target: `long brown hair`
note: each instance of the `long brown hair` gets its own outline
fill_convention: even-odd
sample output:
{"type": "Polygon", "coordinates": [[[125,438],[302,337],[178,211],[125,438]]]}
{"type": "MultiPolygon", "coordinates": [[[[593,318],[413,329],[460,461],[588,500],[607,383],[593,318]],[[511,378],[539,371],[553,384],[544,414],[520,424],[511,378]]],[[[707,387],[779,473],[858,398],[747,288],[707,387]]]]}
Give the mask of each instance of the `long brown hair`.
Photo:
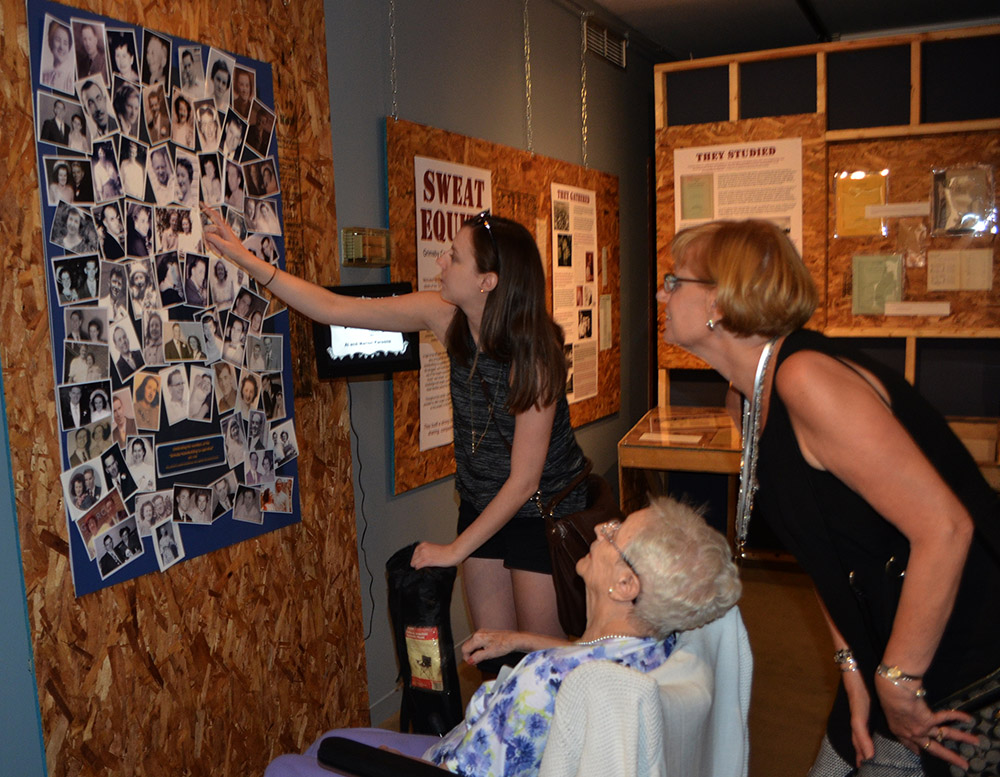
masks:
{"type": "MultiPolygon", "coordinates": [[[[523,412],[534,406],[549,406],[564,394],[567,371],[562,330],[549,315],[545,303],[545,281],[540,254],[533,238],[526,228],[514,221],[488,215],[489,230],[480,218],[464,223],[472,229],[473,248],[479,273],[495,272],[499,281],[487,299],[480,329],[479,347],[489,357],[511,364],[511,382],[507,411],[513,414],[523,412]]],[[[468,336],[468,319],[459,307],[453,317],[446,336],[446,345],[450,355],[468,365],[476,352],[468,336]]]]}

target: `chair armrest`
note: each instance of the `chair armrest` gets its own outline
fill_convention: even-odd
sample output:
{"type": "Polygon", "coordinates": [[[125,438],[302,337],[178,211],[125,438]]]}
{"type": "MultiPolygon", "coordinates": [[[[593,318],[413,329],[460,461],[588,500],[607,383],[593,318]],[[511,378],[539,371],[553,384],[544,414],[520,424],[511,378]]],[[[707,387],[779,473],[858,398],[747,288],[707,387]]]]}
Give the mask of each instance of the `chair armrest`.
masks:
{"type": "Polygon", "coordinates": [[[439,777],[444,770],[433,764],[398,753],[338,736],[331,736],[322,740],[318,753],[318,761],[323,765],[355,777],[439,777]]]}

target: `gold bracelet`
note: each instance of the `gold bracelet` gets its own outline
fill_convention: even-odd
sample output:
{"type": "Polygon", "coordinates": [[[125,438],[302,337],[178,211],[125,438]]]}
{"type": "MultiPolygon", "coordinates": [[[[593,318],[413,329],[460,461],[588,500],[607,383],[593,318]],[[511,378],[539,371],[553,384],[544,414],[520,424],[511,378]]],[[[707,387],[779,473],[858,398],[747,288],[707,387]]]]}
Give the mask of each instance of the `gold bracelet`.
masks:
{"type": "MultiPolygon", "coordinates": [[[[876,669],[876,674],[897,686],[904,687],[902,683],[909,683],[913,682],[920,683],[923,678],[922,676],[912,675],[905,673],[897,666],[888,666],[881,662],[876,669]]],[[[916,688],[913,692],[917,698],[923,698],[926,694],[926,690],[921,686],[916,688]]]]}
{"type": "Polygon", "coordinates": [[[279,269],[277,265],[274,265],[272,274],[268,281],[263,284],[263,288],[268,288],[271,283],[274,279],[279,269]]]}

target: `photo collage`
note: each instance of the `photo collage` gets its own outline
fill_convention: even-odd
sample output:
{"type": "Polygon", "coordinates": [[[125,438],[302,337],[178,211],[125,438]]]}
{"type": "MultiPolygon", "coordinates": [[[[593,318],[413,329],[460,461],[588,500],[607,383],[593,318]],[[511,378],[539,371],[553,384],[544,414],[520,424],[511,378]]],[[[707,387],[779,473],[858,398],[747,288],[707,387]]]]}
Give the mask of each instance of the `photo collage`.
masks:
{"type": "Polygon", "coordinates": [[[296,479],[298,450],[293,417],[287,307],[265,295],[242,270],[213,253],[202,237],[203,204],[218,209],[253,253],[280,267],[284,245],[271,67],[232,54],[53,3],[41,3],[34,9],[31,36],[38,157],[59,427],[63,444],[62,488],[67,511],[77,596],[299,520],[296,479]]]}

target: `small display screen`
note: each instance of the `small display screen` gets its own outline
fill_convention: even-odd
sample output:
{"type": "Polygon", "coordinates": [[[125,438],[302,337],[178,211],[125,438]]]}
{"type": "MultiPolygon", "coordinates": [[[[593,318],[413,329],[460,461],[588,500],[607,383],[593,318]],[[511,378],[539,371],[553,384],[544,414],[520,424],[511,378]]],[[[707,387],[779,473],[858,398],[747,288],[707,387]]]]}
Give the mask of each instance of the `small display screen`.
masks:
{"type": "MultiPolygon", "coordinates": [[[[419,340],[417,332],[401,333],[313,323],[318,375],[320,379],[332,379],[337,377],[386,374],[394,372],[419,369],[419,340]]],[[[385,297],[411,293],[412,289],[410,282],[326,287],[338,294],[360,297],[385,297]]]]}

